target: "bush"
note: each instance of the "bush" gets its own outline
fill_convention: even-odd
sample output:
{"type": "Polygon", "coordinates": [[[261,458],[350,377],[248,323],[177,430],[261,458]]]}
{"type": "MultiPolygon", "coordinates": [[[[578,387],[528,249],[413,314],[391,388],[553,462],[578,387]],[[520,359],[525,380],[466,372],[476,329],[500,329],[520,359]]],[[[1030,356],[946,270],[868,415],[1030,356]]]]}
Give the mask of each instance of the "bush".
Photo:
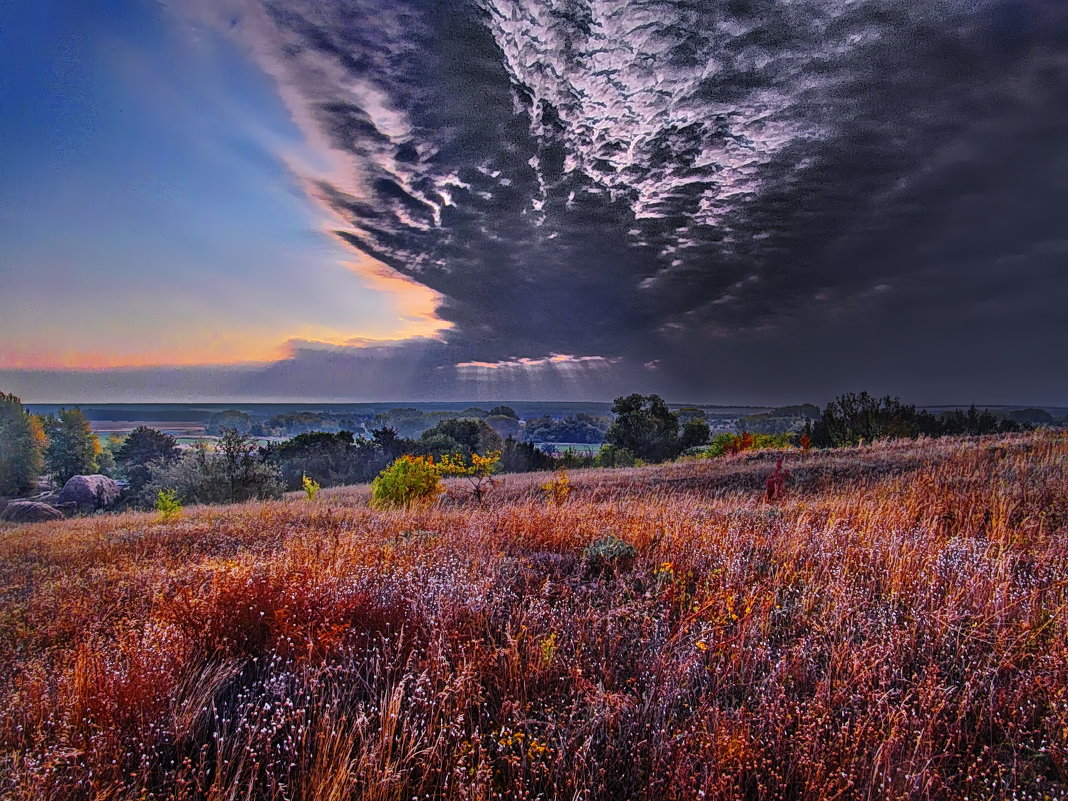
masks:
{"type": "Polygon", "coordinates": [[[306,475],[302,476],[302,487],[306,495],[308,500],[314,500],[321,488],[320,484],[306,475]]]}
{"type": "Polygon", "coordinates": [[[280,498],[285,488],[276,467],[261,460],[250,437],[229,428],[220,440],[217,450],[211,450],[205,445],[200,445],[172,464],[157,463],[153,465],[153,479],[141,494],[142,502],[152,503],[160,490],[175,490],[182,502],[192,504],[220,504],[280,498]]]}
{"type": "Polygon", "coordinates": [[[541,489],[545,494],[547,501],[557,506],[561,506],[567,499],[571,492],[571,484],[566,470],[560,469],[553,479],[541,485],[541,489]]]}
{"type": "Polygon", "coordinates": [[[583,552],[583,559],[591,572],[598,573],[607,570],[615,570],[628,566],[636,556],[637,552],[634,546],[621,540],[614,536],[610,535],[598,539],[588,545],[583,552]]]}
{"type": "Polygon", "coordinates": [[[754,434],[747,431],[740,434],[722,433],[713,438],[709,446],[695,454],[700,458],[715,458],[726,455],[731,455],[751,450],[783,450],[793,447],[793,435],[788,432],[773,434],[754,434]]]}
{"type": "Polygon", "coordinates": [[[178,494],[176,490],[160,490],[157,494],[155,506],[156,510],[159,514],[158,518],[159,522],[167,522],[175,520],[181,516],[182,506],[178,498],[178,494]]]}
{"type": "Polygon", "coordinates": [[[477,502],[481,503],[485,495],[496,483],[492,476],[500,467],[501,451],[493,451],[483,456],[476,453],[472,454],[468,460],[459,455],[447,456],[443,458],[439,465],[441,475],[461,477],[467,479],[472,489],[472,494],[477,502]]]}
{"type": "Polygon", "coordinates": [[[410,508],[413,504],[430,503],[444,490],[441,484],[441,467],[435,463],[432,456],[418,456],[404,455],[397,459],[380,473],[372,482],[372,506],[382,509],[395,508],[410,508]]]}
{"type": "Polygon", "coordinates": [[[600,448],[595,460],[595,466],[612,468],[619,467],[632,467],[636,465],[637,460],[633,452],[628,449],[609,444],[605,444],[600,448]]]}

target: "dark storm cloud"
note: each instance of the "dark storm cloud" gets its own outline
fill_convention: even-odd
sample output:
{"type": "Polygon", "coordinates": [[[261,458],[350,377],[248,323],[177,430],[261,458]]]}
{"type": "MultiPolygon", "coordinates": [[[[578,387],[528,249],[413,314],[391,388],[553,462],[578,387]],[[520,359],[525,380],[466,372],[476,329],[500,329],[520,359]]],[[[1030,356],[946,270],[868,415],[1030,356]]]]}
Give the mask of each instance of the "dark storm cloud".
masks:
{"type": "MultiPolygon", "coordinates": [[[[246,4],[233,19],[323,140],[350,159],[350,172],[315,184],[315,194],[346,223],[344,241],[444,296],[439,315],[455,325],[425,367],[431,376],[453,363],[539,360],[552,354],[600,355],[623,371],[658,359],[656,379],[668,391],[707,395],[721,371],[694,370],[694,364],[734,365],[734,386],[758,388],[762,371],[803,388],[820,360],[837,362],[813,393],[868,379],[872,358],[897,392],[925,396],[958,386],[965,396],[990,389],[970,359],[941,361],[954,352],[1052,352],[1068,333],[1063,303],[1068,291],[1068,7],[1061,3],[943,0],[656,2],[646,0],[485,0],[481,2],[298,2],[246,4]]],[[[1030,356],[1006,367],[1023,395],[1064,396],[1068,383],[1037,375],[1030,356]]],[[[298,353],[291,365],[323,357],[298,353]]]]}

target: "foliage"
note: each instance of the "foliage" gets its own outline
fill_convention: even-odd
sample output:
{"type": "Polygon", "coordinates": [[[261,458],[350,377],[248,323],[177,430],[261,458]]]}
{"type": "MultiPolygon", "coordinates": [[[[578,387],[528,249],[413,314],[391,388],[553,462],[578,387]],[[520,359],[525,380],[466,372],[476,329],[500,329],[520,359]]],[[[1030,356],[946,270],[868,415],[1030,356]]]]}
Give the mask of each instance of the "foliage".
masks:
{"type": "Polygon", "coordinates": [[[47,470],[58,484],[62,485],[73,476],[95,474],[98,470],[97,457],[101,450],[99,442],[92,431],[88,420],[79,408],[59,410],[58,416],[49,415],[43,419],[43,429],[49,443],[45,452],[45,465],[47,470]]]}
{"type": "Polygon", "coordinates": [[[616,399],[611,410],[615,417],[605,436],[607,443],[630,452],[637,458],[647,462],[659,462],[676,457],[680,451],[680,443],[678,433],[678,418],[659,395],[642,396],[638,393],[616,399]]]}
{"type": "Polygon", "coordinates": [[[159,522],[170,522],[176,520],[181,516],[182,506],[178,498],[178,494],[177,490],[159,490],[156,497],[155,508],[158,513],[158,518],[159,522]]]}
{"type": "Polygon", "coordinates": [[[540,488],[545,495],[547,501],[557,506],[563,505],[571,494],[571,483],[566,469],[560,469],[552,479],[547,482],[542,484],[540,488]]]}
{"type": "Polygon", "coordinates": [[[583,552],[583,559],[594,574],[609,569],[618,569],[628,566],[637,555],[637,548],[613,535],[609,535],[600,538],[590,543],[583,552]]]}
{"type": "Polygon", "coordinates": [[[214,451],[201,443],[175,462],[167,464],[156,463],[152,480],[141,492],[143,501],[155,498],[160,489],[175,490],[182,501],[188,504],[222,504],[243,502],[255,499],[280,498],[285,489],[276,466],[262,460],[250,435],[240,433],[233,429],[225,429],[214,451]]]}
{"type": "MultiPolygon", "coordinates": [[[[973,405],[967,410],[957,409],[935,415],[890,397],[876,399],[865,392],[842,395],[826,407],[820,419],[815,424],[806,426],[802,431],[810,436],[813,444],[819,447],[840,447],[867,444],[880,439],[914,438],[918,436],[934,437],[964,435],[984,435],[1019,431],[1029,425],[1014,418],[1012,413],[1001,420],[988,410],[979,410],[973,405]]],[[[1020,410],[1023,418],[1038,419],[1043,415],[1048,416],[1043,410],[1020,410]]]]}
{"type": "Polygon", "coordinates": [[[309,501],[314,501],[322,486],[316,481],[305,474],[302,478],[302,487],[309,501]]]}
{"type": "Polygon", "coordinates": [[[707,413],[703,410],[697,407],[691,406],[685,406],[678,409],[676,412],[680,425],[684,426],[692,420],[698,420],[707,422],[707,413]]]}
{"type": "Polygon", "coordinates": [[[866,392],[842,394],[825,407],[820,421],[814,429],[813,438],[819,444],[841,447],[870,443],[878,439],[906,437],[914,437],[921,433],[921,420],[926,423],[929,416],[923,417],[913,405],[904,404],[897,398],[888,397],[876,398],[866,392]]]}
{"type": "Polygon", "coordinates": [[[420,454],[438,457],[459,453],[465,457],[469,457],[477,453],[485,453],[503,450],[503,439],[482,419],[448,419],[440,422],[423,433],[417,445],[420,454]]]}
{"type": "Polygon", "coordinates": [[[598,451],[595,461],[595,466],[607,468],[628,467],[633,467],[636,463],[636,457],[629,449],[610,444],[605,444],[598,451]]]}
{"type": "Polygon", "coordinates": [[[532,443],[519,441],[513,438],[503,440],[501,471],[508,473],[519,473],[551,469],[554,465],[553,457],[543,452],[532,443]]]}
{"type": "Polygon", "coordinates": [[[173,436],[142,425],[130,432],[114,452],[116,464],[129,483],[129,489],[132,494],[138,494],[152,479],[153,465],[171,465],[178,459],[180,454],[177,441],[173,436]]]}
{"type": "Polygon", "coordinates": [[[26,413],[18,397],[0,392],[0,496],[29,493],[34,487],[44,466],[44,452],[47,442],[44,431],[39,419],[26,413]]]}
{"type": "Polygon", "coordinates": [[[702,446],[709,442],[710,434],[710,428],[708,424],[705,420],[698,418],[694,418],[686,421],[682,429],[677,447],[678,451],[683,452],[691,448],[702,446]]]}
{"type": "Polygon", "coordinates": [[[476,501],[481,504],[485,495],[496,483],[492,475],[499,470],[501,461],[501,451],[494,451],[483,455],[475,453],[468,457],[457,454],[444,456],[440,462],[439,467],[442,476],[458,477],[466,479],[470,485],[472,495],[476,501]]]}
{"type": "Polygon", "coordinates": [[[508,438],[516,436],[520,428],[520,422],[517,418],[506,415],[491,415],[484,418],[484,422],[500,436],[503,438],[508,438]]]}
{"type": "Polygon", "coordinates": [[[603,442],[609,423],[603,418],[596,418],[583,412],[575,415],[569,415],[559,420],[548,415],[527,420],[523,432],[523,439],[530,442],[545,443],[575,443],[598,444],[603,442]]]}
{"type": "Polygon", "coordinates": [[[221,435],[228,429],[244,434],[251,434],[256,422],[256,418],[245,412],[233,409],[230,409],[211,414],[206,424],[207,433],[215,435],[221,435]]]}
{"type": "Polygon", "coordinates": [[[1048,411],[1038,408],[1027,408],[1010,411],[1007,416],[1007,419],[1019,424],[1042,425],[1050,425],[1054,423],[1054,418],[1048,411]]]}
{"type": "Polygon", "coordinates": [[[403,455],[382,471],[373,481],[371,487],[371,502],[373,507],[381,509],[392,508],[409,508],[414,505],[428,503],[434,500],[443,490],[441,482],[441,469],[432,456],[403,455]]]}
{"type": "Polygon", "coordinates": [[[769,434],[755,434],[748,432],[743,432],[739,434],[722,433],[713,438],[708,447],[696,454],[702,458],[714,458],[726,455],[732,455],[751,450],[780,450],[793,447],[793,435],[789,433],[769,434]]]}
{"type": "Polygon", "coordinates": [[[313,474],[324,486],[334,486],[368,481],[390,461],[370,442],[363,440],[357,442],[351,432],[343,431],[338,433],[320,432],[303,433],[269,448],[266,454],[266,459],[277,466],[287,487],[294,490],[303,488],[303,476],[313,474]]]}

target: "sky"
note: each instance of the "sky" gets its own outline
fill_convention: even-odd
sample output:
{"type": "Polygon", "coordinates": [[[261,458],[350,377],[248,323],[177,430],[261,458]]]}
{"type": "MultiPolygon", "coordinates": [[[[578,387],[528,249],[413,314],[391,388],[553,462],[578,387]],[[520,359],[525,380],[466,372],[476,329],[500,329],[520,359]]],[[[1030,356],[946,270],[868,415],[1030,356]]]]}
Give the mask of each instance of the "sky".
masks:
{"type": "Polygon", "coordinates": [[[716,403],[825,402],[837,393],[863,389],[920,403],[1065,404],[1068,393],[1068,5],[1054,0],[503,0],[99,0],[0,0],[0,387],[32,401],[607,399],[624,392],[657,392],[673,400],[716,403]]]}

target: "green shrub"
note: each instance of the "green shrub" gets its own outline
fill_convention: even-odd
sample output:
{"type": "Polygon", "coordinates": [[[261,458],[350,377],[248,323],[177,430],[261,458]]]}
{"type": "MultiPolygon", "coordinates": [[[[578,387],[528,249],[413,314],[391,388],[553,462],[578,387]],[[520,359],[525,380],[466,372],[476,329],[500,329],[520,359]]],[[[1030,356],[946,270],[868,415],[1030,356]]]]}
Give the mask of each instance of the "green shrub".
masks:
{"type": "Polygon", "coordinates": [[[302,475],[302,487],[307,496],[307,500],[314,500],[316,497],[321,487],[319,483],[306,475],[302,475]]]}
{"type": "Polygon", "coordinates": [[[628,449],[609,444],[606,444],[601,446],[595,460],[595,467],[631,467],[635,466],[636,460],[635,455],[628,449]]]}
{"type": "Polygon", "coordinates": [[[177,519],[181,516],[182,506],[178,498],[177,490],[160,490],[157,495],[155,506],[156,510],[159,514],[159,522],[169,522],[177,519]]]}
{"type": "Polygon", "coordinates": [[[714,458],[750,450],[761,450],[766,449],[781,450],[793,447],[793,434],[789,432],[770,434],[743,432],[741,434],[721,433],[714,437],[708,446],[696,454],[699,458],[714,458]]]}
{"type": "Polygon", "coordinates": [[[376,477],[372,483],[372,493],[371,504],[376,508],[410,508],[413,504],[428,503],[444,490],[441,484],[441,466],[436,464],[432,456],[418,456],[404,455],[396,460],[376,477]]]}
{"type": "Polygon", "coordinates": [[[615,536],[609,535],[591,542],[585,549],[583,553],[583,558],[591,572],[597,573],[607,570],[612,570],[626,567],[635,557],[637,552],[634,546],[621,540],[615,536]]]}

